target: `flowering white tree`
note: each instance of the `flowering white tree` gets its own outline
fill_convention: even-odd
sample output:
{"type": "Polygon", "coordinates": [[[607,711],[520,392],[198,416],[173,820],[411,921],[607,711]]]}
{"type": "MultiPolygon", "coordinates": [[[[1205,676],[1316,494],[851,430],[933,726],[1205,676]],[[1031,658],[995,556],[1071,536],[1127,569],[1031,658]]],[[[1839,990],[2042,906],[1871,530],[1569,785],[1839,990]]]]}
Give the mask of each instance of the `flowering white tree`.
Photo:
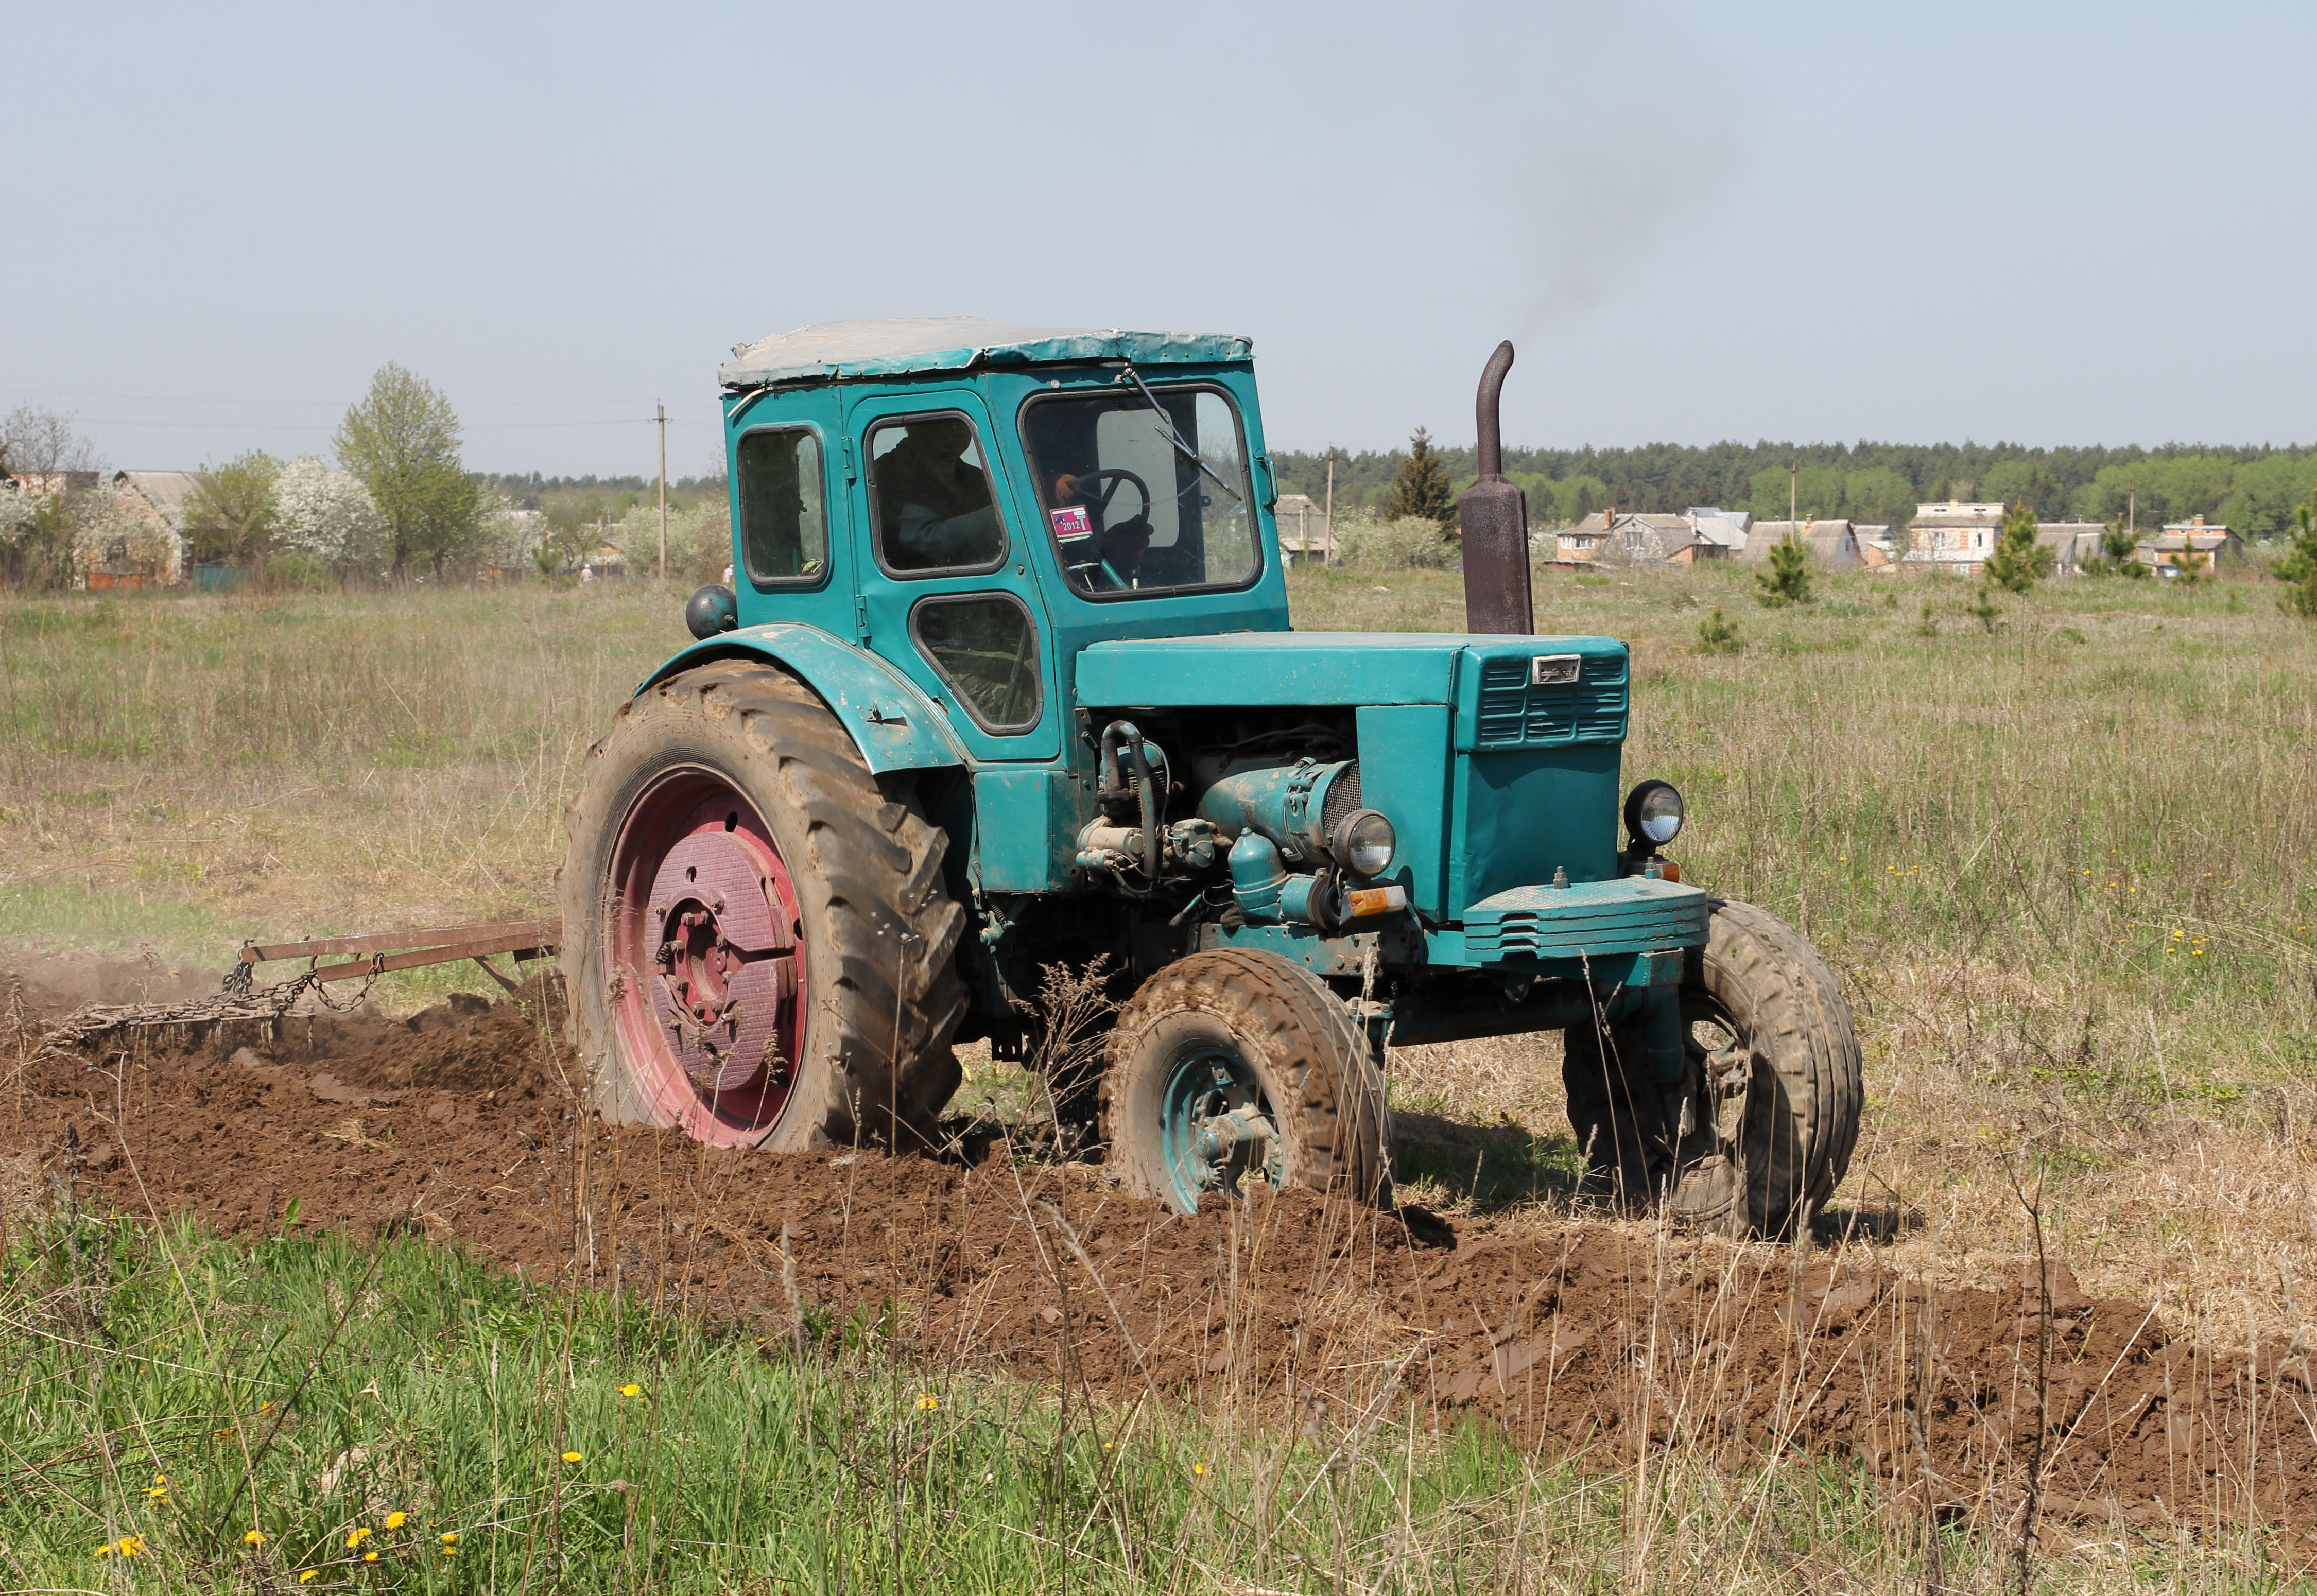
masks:
{"type": "Polygon", "coordinates": [[[278,520],[277,548],[308,556],[331,568],[375,567],[385,557],[385,524],[366,488],[353,474],[335,469],[311,457],[295,459],[282,468],[273,487],[278,520]]]}

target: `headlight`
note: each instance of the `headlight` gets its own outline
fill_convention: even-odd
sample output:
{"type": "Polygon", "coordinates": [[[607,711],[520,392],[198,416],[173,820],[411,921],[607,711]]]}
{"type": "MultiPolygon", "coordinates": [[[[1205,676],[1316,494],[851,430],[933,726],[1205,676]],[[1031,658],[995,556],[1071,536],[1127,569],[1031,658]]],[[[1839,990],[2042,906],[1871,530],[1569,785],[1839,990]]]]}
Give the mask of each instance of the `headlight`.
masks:
{"type": "Polygon", "coordinates": [[[1371,809],[1359,809],[1346,816],[1337,825],[1331,841],[1330,852],[1339,864],[1358,877],[1370,879],[1389,869],[1396,854],[1396,834],[1391,822],[1380,812],[1371,809]]]}
{"type": "Polygon", "coordinates": [[[1630,834],[1655,848],[1671,842],[1682,828],[1686,807],[1679,792],[1670,783],[1653,780],[1642,782],[1631,791],[1624,807],[1624,823],[1630,834]]]}

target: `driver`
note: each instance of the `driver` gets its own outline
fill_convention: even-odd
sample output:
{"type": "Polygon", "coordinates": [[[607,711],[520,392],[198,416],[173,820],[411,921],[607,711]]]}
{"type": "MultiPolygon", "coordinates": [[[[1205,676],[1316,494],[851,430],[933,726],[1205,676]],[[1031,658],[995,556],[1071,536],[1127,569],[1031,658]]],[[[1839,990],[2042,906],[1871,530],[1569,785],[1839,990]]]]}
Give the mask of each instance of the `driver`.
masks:
{"type": "Polygon", "coordinates": [[[900,562],[915,569],[980,563],[995,550],[998,535],[995,508],[985,472],[962,457],[975,444],[972,430],[963,420],[945,417],[908,422],[903,441],[874,463],[888,545],[906,557],[900,562]]]}

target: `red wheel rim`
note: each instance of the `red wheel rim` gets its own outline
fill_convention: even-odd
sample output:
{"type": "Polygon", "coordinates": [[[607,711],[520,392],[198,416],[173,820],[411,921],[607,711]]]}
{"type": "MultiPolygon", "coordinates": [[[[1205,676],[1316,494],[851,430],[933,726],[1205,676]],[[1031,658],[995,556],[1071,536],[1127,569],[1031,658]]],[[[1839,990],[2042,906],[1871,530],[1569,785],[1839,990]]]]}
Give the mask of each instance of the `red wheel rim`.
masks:
{"type": "Polygon", "coordinates": [[[801,914],[791,875],[758,811],[720,775],[693,768],[666,772],[636,801],[621,829],[611,866],[604,941],[613,1022],[639,1087],[660,1117],[694,1138],[716,1146],[753,1144],[774,1128],[787,1106],[803,1055],[807,976],[801,914]]]}

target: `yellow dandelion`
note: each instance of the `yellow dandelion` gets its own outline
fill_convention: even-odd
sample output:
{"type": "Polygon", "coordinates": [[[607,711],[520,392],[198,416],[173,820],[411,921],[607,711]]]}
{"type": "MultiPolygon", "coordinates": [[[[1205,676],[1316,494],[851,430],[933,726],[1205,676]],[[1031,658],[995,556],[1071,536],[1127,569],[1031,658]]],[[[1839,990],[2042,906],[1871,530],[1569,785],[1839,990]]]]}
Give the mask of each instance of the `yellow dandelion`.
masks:
{"type": "Polygon", "coordinates": [[[298,1576],[299,1583],[302,1584],[312,1582],[318,1575],[318,1570],[309,1568],[300,1571],[298,1576]]]}
{"type": "Polygon", "coordinates": [[[2205,950],[2200,948],[2192,950],[2193,956],[2199,957],[2204,956],[2205,950]]]}
{"type": "Polygon", "coordinates": [[[366,1563],[373,1563],[379,1560],[380,1554],[373,1550],[363,1554],[362,1560],[366,1563]]]}
{"type": "Polygon", "coordinates": [[[404,1527],[407,1520],[407,1513],[402,1511],[396,1511],[389,1513],[385,1520],[385,1528],[390,1531],[397,1530],[404,1527]]]}
{"type": "Polygon", "coordinates": [[[1196,1476],[1204,1476],[1204,1467],[1203,1462],[1194,1463],[1193,1473],[1196,1476]]]}
{"type": "Polygon", "coordinates": [[[261,1530],[254,1529],[245,1533],[242,1538],[244,1543],[255,1547],[261,1547],[264,1544],[266,1538],[261,1530]]]}
{"type": "Polygon", "coordinates": [[[918,1411],[934,1411],[938,1409],[939,1404],[938,1399],[930,1393],[921,1393],[917,1399],[916,1405],[918,1411]]]}
{"type": "Polygon", "coordinates": [[[150,1501],[166,1501],[168,1495],[168,1489],[165,1486],[157,1485],[147,1490],[145,1493],[150,1501]]]}
{"type": "Polygon", "coordinates": [[[349,1549],[358,1548],[373,1532],[366,1527],[356,1527],[349,1530],[344,1545],[349,1549]]]}
{"type": "Polygon", "coordinates": [[[169,1483],[166,1476],[163,1474],[157,1474],[154,1476],[152,1484],[156,1486],[166,1487],[169,1483]]]}
{"type": "Polygon", "coordinates": [[[639,1384],[630,1383],[619,1388],[619,1395],[624,1398],[640,1398],[642,1394],[642,1388],[639,1384]]]}
{"type": "Polygon", "coordinates": [[[447,1546],[441,1548],[441,1555],[445,1557],[455,1557],[458,1549],[454,1547],[447,1546]]]}
{"type": "Polygon", "coordinates": [[[460,1540],[460,1533],[456,1531],[449,1531],[442,1534],[439,1538],[443,1544],[446,1546],[453,1546],[460,1540]]]}
{"type": "Polygon", "coordinates": [[[117,1544],[120,1555],[125,1557],[132,1557],[139,1555],[145,1550],[145,1543],[140,1536],[133,1535],[123,1536],[117,1544]]]}
{"type": "Polygon", "coordinates": [[[561,1460],[567,1464],[577,1464],[583,1461],[583,1456],[580,1452],[574,1450],[566,1450],[561,1455],[561,1460]]]}

